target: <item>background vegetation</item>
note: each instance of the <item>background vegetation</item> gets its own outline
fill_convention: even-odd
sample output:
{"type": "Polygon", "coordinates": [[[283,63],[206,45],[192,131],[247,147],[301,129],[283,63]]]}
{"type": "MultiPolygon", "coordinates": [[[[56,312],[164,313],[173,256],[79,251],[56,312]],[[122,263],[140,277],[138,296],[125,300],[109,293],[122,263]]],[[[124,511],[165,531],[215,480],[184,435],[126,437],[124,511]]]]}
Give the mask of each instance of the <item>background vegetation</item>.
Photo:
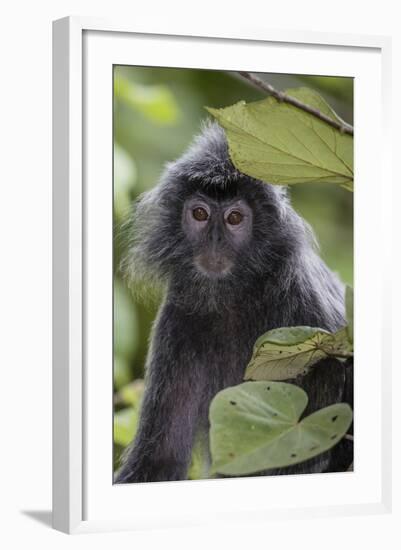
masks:
{"type": "MultiPolygon", "coordinates": [[[[165,163],[179,157],[199,129],[202,121],[208,116],[205,107],[221,108],[241,100],[252,101],[265,97],[263,93],[241,80],[236,74],[213,71],[117,66],[114,75],[114,214],[116,231],[129,213],[130,204],[136,197],[156,184],[165,163]]],[[[119,456],[134,434],[143,386],[144,365],[150,328],[157,309],[157,304],[143,303],[134,298],[118,272],[118,265],[123,253],[119,240],[115,239],[114,253],[115,267],[114,302],[114,432],[115,465],[117,468],[119,456]]],[[[338,272],[343,281],[352,285],[353,271],[353,194],[336,185],[315,184],[298,184],[290,189],[294,207],[312,225],[321,247],[321,255],[332,269],[338,272]]],[[[345,121],[353,123],[353,81],[346,78],[260,74],[260,76],[281,90],[305,85],[318,91],[345,121]]],[[[202,477],[202,465],[195,455],[190,475],[194,478],[202,477]]]]}

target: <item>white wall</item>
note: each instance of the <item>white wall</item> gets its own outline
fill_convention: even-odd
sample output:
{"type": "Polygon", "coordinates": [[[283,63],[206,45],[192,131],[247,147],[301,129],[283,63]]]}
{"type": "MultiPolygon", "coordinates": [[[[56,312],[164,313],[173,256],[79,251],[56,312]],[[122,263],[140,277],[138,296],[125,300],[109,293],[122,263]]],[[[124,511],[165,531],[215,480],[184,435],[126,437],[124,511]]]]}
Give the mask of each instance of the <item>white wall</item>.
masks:
{"type": "MultiPolygon", "coordinates": [[[[100,548],[109,548],[112,544],[139,548],[202,547],[247,548],[255,544],[271,547],[278,544],[282,548],[350,548],[371,543],[373,547],[382,547],[384,535],[400,539],[397,521],[400,517],[400,494],[398,489],[394,516],[349,518],[286,523],[269,523],[254,531],[236,526],[232,532],[173,530],[167,532],[129,533],[69,537],[53,531],[28,515],[26,511],[49,511],[51,504],[51,365],[50,272],[51,234],[51,20],[68,15],[88,15],[148,20],[150,29],[157,23],[169,31],[169,21],[179,18],[207,30],[227,24],[231,27],[283,28],[373,34],[392,34],[394,42],[393,66],[399,69],[394,76],[393,97],[400,102],[401,33],[396,1],[383,0],[379,3],[344,0],[289,0],[282,2],[249,0],[229,1],[203,0],[196,5],[190,1],[158,0],[151,2],[88,0],[37,0],[33,2],[14,0],[2,5],[1,46],[0,124],[1,130],[0,229],[2,256],[0,295],[1,327],[0,349],[1,389],[0,395],[1,419],[0,543],[4,549],[34,546],[62,548],[73,545],[80,548],[94,543],[100,548]]],[[[401,108],[398,102],[394,107],[394,139],[398,138],[401,108]]],[[[395,404],[394,424],[401,419],[399,398],[395,404]]],[[[399,264],[394,270],[394,281],[401,280],[399,264]]],[[[394,464],[401,464],[398,440],[394,464]]],[[[400,387],[400,375],[395,373],[393,386],[400,387]]],[[[401,487],[400,476],[396,473],[395,486],[401,487]]],[[[400,232],[399,214],[396,218],[398,236],[400,232]]],[[[399,138],[394,159],[398,160],[399,138]]],[[[386,543],[385,547],[394,548],[396,543],[386,543]]]]}

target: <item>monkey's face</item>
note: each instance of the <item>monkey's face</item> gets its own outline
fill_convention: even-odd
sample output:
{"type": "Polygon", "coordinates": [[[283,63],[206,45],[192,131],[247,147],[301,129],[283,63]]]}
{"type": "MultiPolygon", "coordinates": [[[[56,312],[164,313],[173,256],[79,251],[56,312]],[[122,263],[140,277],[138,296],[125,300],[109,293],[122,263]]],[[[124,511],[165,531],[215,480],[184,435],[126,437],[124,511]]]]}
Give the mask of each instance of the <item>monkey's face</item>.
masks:
{"type": "Polygon", "coordinates": [[[128,274],[134,279],[143,279],[149,285],[162,283],[168,285],[169,291],[181,296],[193,309],[218,307],[222,302],[229,304],[241,295],[241,290],[254,293],[256,287],[264,289],[267,278],[273,283],[280,274],[283,266],[300,247],[305,230],[303,224],[289,204],[285,190],[256,180],[238,172],[231,163],[224,133],[217,125],[206,127],[204,133],[180,159],[168,165],[157,186],[141,197],[136,206],[129,229],[130,240],[128,253],[124,261],[128,274]]]}
{"type": "Polygon", "coordinates": [[[236,263],[238,257],[251,240],[253,219],[252,210],[245,200],[237,199],[215,200],[200,193],[186,200],[183,207],[182,222],[182,228],[191,246],[193,253],[193,264],[197,271],[210,278],[220,278],[230,274],[236,263]]]}

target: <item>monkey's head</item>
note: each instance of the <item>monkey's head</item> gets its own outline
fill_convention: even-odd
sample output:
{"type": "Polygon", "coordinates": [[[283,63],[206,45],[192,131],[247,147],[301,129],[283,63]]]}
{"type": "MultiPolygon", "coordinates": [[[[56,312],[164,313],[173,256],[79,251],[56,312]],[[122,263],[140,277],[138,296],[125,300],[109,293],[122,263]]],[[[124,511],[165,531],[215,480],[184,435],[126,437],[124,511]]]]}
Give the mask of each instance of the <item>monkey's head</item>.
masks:
{"type": "Polygon", "coordinates": [[[183,157],[168,165],[158,185],[151,191],[142,196],[134,209],[129,252],[125,262],[128,272],[134,276],[150,280],[158,279],[185,290],[219,294],[236,293],[278,276],[283,267],[292,255],[300,252],[308,240],[308,228],[290,206],[285,189],[256,180],[239,172],[231,163],[224,131],[216,124],[207,124],[183,157]]]}

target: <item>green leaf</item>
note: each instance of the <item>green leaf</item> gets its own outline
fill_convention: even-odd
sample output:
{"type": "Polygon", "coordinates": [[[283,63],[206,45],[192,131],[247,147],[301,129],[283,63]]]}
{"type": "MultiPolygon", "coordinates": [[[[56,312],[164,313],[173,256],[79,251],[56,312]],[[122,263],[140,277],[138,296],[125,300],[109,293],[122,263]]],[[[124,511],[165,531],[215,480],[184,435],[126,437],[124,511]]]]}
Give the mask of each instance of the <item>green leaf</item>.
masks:
{"type": "Polygon", "coordinates": [[[143,85],[129,80],[120,75],[115,77],[114,82],[114,91],[116,99],[125,103],[133,109],[141,113],[153,122],[159,125],[173,125],[177,122],[179,115],[179,108],[174,97],[168,88],[162,85],[143,85]]]}
{"type": "Polygon", "coordinates": [[[129,292],[120,279],[116,277],[114,281],[114,317],[113,321],[114,331],[114,348],[115,356],[119,356],[129,361],[134,356],[139,344],[138,338],[139,330],[137,315],[135,305],[129,292]]]}
{"type": "MultiPolygon", "coordinates": [[[[286,184],[317,182],[337,183],[351,190],[353,185],[353,139],[350,135],[342,133],[325,122],[312,115],[284,102],[280,102],[271,96],[263,100],[247,104],[243,101],[222,109],[206,108],[212,114],[226,131],[231,159],[236,167],[242,172],[252,177],[275,184],[286,184]]],[[[334,120],[341,120],[319,94],[307,88],[286,90],[287,94],[317,109],[334,120]]]]}
{"type": "Polygon", "coordinates": [[[306,393],[300,388],[291,384],[276,382],[247,382],[237,386],[226,389],[217,394],[211,404],[209,417],[211,425],[210,440],[213,472],[228,475],[245,475],[273,468],[288,466],[307,460],[331,448],[345,435],[352,421],[352,411],[348,404],[342,403],[329,406],[314,413],[300,421],[300,417],[305,409],[308,401],[306,393]]]}
{"type": "Polygon", "coordinates": [[[208,479],[209,475],[210,460],[209,455],[209,449],[206,440],[202,437],[196,441],[192,451],[191,462],[188,471],[188,478],[193,480],[198,479],[208,479]]]}
{"type": "Polygon", "coordinates": [[[132,440],[135,434],[137,428],[138,422],[138,407],[129,407],[116,412],[115,411],[113,420],[114,424],[114,442],[119,445],[126,447],[132,440]]]}
{"type": "Polygon", "coordinates": [[[136,166],[133,160],[127,152],[115,142],[114,145],[114,155],[113,159],[114,175],[113,181],[114,185],[114,209],[117,217],[120,219],[124,218],[130,210],[131,202],[132,202],[130,194],[135,184],[137,175],[136,166]]]}
{"type": "Polygon", "coordinates": [[[115,400],[129,406],[114,413],[114,442],[123,447],[127,446],[132,440],[135,435],[138,425],[140,408],[144,390],[144,382],[141,378],[123,387],[115,394],[115,400]]]}
{"type": "Polygon", "coordinates": [[[117,390],[119,390],[127,384],[129,383],[132,377],[128,360],[123,357],[119,355],[115,354],[114,357],[114,365],[113,376],[114,384],[117,390]]]}
{"type": "Polygon", "coordinates": [[[267,332],[256,340],[251,360],[246,369],[244,380],[281,380],[292,379],[300,375],[306,375],[309,371],[310,367],[322,359],[329,357],[335,357],[341,359],[345,359],[352,356],[352,347],[347,337],[346,330],[342,329],[333,335],[323,329],[304,326],[299,327],[279,328],[267,332]]]}
{"type": "Polygon", "coordinates": [[[122,387],[117,394],[117,398],[123,403],[134,407],[139,409],[142,398],[144,391],[144,379],[137,379],[132,382],[122,387]]]}
{"type": "Polygon", "coordinates": [[[354,316],[353,307],[354,297],[353,288],[347,285],[346,288],[345,300],[346,310],[346,317],[348,325],[347,326],[347,334],[350,342],[353,343],[354,333],[354,316]]]}

